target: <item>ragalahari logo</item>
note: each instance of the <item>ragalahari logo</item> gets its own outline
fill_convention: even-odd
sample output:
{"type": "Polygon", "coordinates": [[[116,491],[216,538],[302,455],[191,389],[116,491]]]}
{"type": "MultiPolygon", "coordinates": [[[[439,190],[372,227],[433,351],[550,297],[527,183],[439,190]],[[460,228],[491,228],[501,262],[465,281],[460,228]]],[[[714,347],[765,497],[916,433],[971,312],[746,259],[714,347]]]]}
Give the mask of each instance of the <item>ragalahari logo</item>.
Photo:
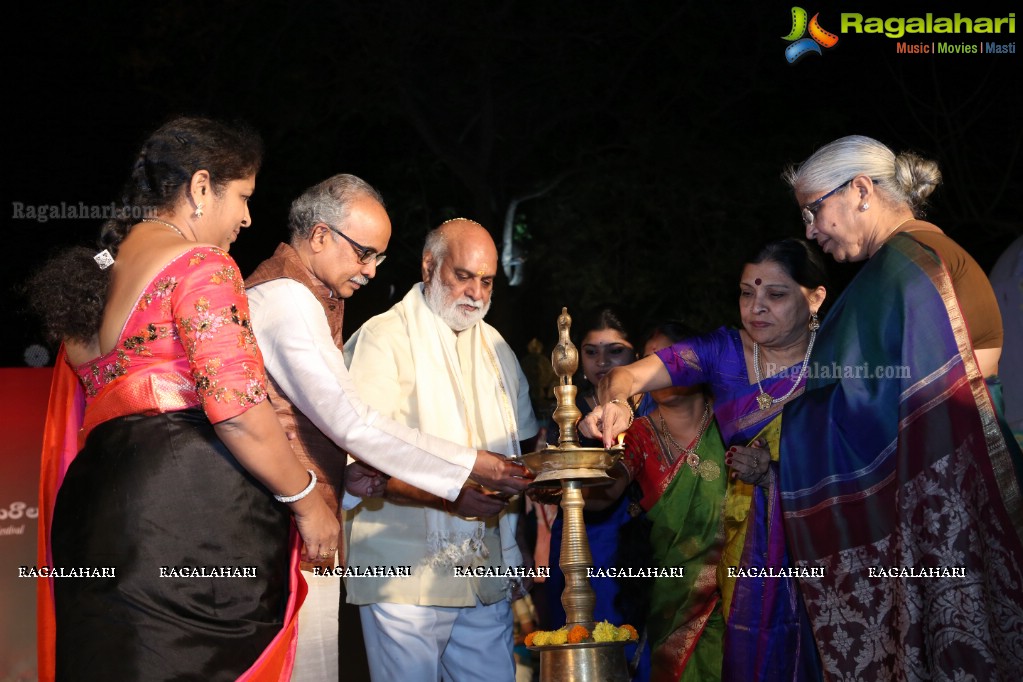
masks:
{"type": "Polygon", "coordinates": [[[821,47],[828,48],[834,47],[838,42],[838,36],[822,28],[818,22],[819,12],[807,22],[807,13],[802,7],[792,7],[792,28],[790,33],[782,38],[792,43],[785,48],[786,59],[790,64],[794,64],[810,53],[822,54],[821,47]],[[808,31],[810,37],[804,37],[808,31]]]}

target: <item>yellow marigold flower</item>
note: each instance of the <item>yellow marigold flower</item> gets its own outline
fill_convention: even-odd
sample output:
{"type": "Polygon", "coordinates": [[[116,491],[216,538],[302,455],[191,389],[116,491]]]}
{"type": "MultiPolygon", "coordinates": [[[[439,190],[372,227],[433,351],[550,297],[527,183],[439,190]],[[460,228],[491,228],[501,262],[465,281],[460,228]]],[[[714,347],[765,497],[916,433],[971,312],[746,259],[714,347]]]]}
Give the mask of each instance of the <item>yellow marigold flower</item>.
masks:
{"type": "Polygon", "coordinates": [[[586,628],[580,625],[574,625],[568,633],[568,642],[574,644],[580,643],[589,638],[590,634],[586,628]]]}
{"type": "Polygon", "coordinates": [[[551,633],[551,639],[549,644],[554,645],[563,645],[567,643],[568,639],[568,632],[564,627],[558,630],[551,633]]]}
{"type": "Polygon", "coordinates": [[[545,646],[550,644],[550,639],[551,633],[548,631],[537,631],[533,633],[532,646],[545,646]]]}
{"type": "Polygon", "coordinates": [[[592,635],[595,642],[603,642],[616,641],[616,637],[618,628],[610,624],[608,621],[605,620],[595,625],[592,635]]]}
{"type": "Polygon", "coordinates": [[[632,625],[628,624],[623,624],[618,630],[616,641],[627,641],[638,640],[638,633],[632,625]]]}

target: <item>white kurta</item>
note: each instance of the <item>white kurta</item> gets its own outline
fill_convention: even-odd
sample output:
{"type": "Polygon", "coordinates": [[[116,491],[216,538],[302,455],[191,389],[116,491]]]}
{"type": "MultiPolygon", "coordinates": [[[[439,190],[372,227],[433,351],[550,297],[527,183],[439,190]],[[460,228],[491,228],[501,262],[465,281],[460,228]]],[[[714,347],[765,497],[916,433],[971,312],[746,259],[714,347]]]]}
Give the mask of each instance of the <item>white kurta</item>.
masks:
{"type": "MultiPolygon", "coordinates": [[[[426,308],[419,283],[387,313],[371,318],[344,346],[352,377],[365,401],[383,415],[427,432],[504,454],[512,454],[517,441],[532,437],[538,429],[528,394],[528,385],[513,351],[494,328],[482,322],[457,335],[426,308]],[[418,332],[416,338],[410,337],[410,327],[418,332]]],[[[410,566],[410,577],[354,577],[347,580],[348,601],[359,605],[381,602],[468,608],[478,603],[492,604],[505,598],[506,579],[498,577],[456,577],[453,564],[479,566],[518,566],[522,558],[514,541],[514,515],[503,514],[503,528],[492,518],[485,524],[462,520],[432,509],[366,499],[348,515],[350,566],[410,566]],[[437,540],[469,533],[479,526],[486,549],[460,558],[453,552],[438,552],[437,540]],[[450,517],[449,526],[437,527],[436,516],[450,517]]]]}
{"type": "Polygon", "coordinates": [[[424,434],[381,416],[361,399],[347,370],[342,352],[334,344],[321,305],[307,288],[294,280],[283,278],[261,284],[248,290],[252,325],[267,371],[291,402],[330,439],[368,464],[439,496],[454,501],[475,463],[476,449],[424,434]]]}
{"type": "MultiPolygon", "coordinates": [[[[337,445],[360,456],[364,461],[392,475],[396,475],[447,499],[455,499],[473,466],[477,450],[428,436],[384,418],[361,402],[346,368],[341,350],[334,343],[323,309],[311,291],[296,280],[281,278],[260,284],[248,290],[252,325],[264,359],[266,369],[287,399],[337,445]]],[[[299,615],[299,637],[292,682],[310,682],[337,678],[339,669],[337,639],[339,635],[340,578],[316,576],[306,572],[309,593],[299,615]]],[[[342,505],[346,509],[358,502],[345,494],[342,505]]]]}

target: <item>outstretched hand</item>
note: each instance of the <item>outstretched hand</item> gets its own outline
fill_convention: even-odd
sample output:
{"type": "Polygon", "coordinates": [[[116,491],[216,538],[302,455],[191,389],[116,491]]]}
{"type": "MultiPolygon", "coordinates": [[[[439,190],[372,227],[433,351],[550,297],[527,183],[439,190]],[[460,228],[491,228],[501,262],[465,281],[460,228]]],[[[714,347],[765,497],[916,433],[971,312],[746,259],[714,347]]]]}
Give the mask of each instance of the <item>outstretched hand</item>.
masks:
{"type": "Polygon", "coordinates": [[[508,497],[498,494],[489,494],[474,486],[463,488],[456,500],[451,504],[452,510],[460,516],[468,518],[475,517],[485,518],[493,516],[501,512],[508,505],[508,497]]]}
{"type": "Polygon", "coordinates": [[[471,475],[472,480],[485,487],[509,495],[518,494],[525,490],[532,481],[532,475],[525,467],[502,456],[486,451],[479,451],[471,475]]]}
{"type": "Polygon", "coordinates": [[[528,498],[539,504],[556,505],[560,505],[562,498],[562,488],[550,486],[537,486],[529,490],[526,494],[528,498]]]}
{"type": "Polygon", "coordinates": [[[602,440],[605,448],[610,448],[617,444],[619,435],[625,432],[631,424],[632,415],[628,408],[619,403],[620,402],[600,404],[578,423],[577,430],[586,437],[602,440]]]}

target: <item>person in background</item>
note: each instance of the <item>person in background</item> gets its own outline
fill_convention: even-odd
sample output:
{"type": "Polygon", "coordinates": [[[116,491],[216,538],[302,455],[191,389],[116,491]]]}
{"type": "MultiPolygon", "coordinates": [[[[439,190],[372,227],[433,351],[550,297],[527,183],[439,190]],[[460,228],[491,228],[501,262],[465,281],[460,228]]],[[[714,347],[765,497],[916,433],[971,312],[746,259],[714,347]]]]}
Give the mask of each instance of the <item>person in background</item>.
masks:
{"type": "Polygon", "coordinates": [[[799,566],[824,569],[824,576],[800,581],[826,674],[836,679],[1014,679],[1023,665],[1023,517],[1018,447],[1001,433],[995,399],[1003,332],[997,302],[987,278],[973,259],[936,226],[921,219],[923,205],[941,180],[937,163],[908,152],[897,154],[872,137],[850,136],[833,141],[784,173],[800,208],[806,233],[837,261],[866,262],[832,308],[811,359],[822,371],[807,381],[805,396],[784,409],[780,498],[792,554],[799,566]],[[909,570],[937,571],[914,577],[909,570]]]}
{"type": "MultiPolygon", "coordinates": [[[[610,305],[600,305],[585,312],[573,327],[579,354],[582,379],[575,403],[584,417],[597,405],[596,385],[614,368],[634,362],[636,355],[633,339],[620,311],[610,305]]],[[[639,505],[633,504],[631,495],[622,495],[604,508],[584,511],[584,521],[594,568],[614,568],[620,565],[619,547],[621,529],[643,513],[639,505]]],[[[566,616],[560,599],[566,582],[558,565],[561,557],[563,516],[560,507],[551,527],[550,557],[551,575],[543,586],[552,629],[565,624],[566,616]]],[[[595,594],[594,617],[597,622],[607,620],[618,627],[626,622],[626,605],[619,600],[623,582],[631,578],[593,577],[590,582],[595,594]]],[[[643,681],[649,679],[649,648],[628,644],[625,649],[634,680],[643,681]]],[[[579,442],[582,447],[602,447],[601,441],[580,435],[579,442]]],[[[629,623],[642,633],[644,623],[638,621],[629,623]]]]}
{"type": "Polygon", "coordinates": [[[532,338],[527,345],[527,353],[520,358],[520,364],[529,383],[530,389],[530,396],[535,414],[542,430],[549,431],[553,423],[550,419],[556,403],[553,389],[559,382],[551,363],[551,357],[549,353],[545,354],[543,344],[536,338],[532,338]]]}
{"type": "MultiPolygon", "coordinates": [[[[712,400],[704,385],[667,387],[647,393],[655,407],[649,414],[637,418],[626,433],[624,455],[610,473],[616,481],[609,486],[587,489],[587,508],[602,508],[618,499],[631,481],[638,483],[642,495],[639,500],[651,527],[636,540],[645,540],[652,550],[652,566],[668,569],[684,568],[684,574],[676,577],[658,577],[652,580],[645,620],[651,651],[651,678],[654,682],[711,681],[721,679],[724,626],[717,573],[724,543],[721,515],[727,480],[722,440],[713,417],[712,400]]],[[[656,324],[644,345],[643,358],[697,334],[679,321],[656,324]]]]}
{"type": "Polygon", "coordinates": [[[1003,323],[1003,347],[999,362],[999,378],[1004,394],[1004,416],[1018,443],[1023,444],[1023,236],[1020,236],[1003,252],[990,273],[990,281],[997,299],[1003,323]]]}

